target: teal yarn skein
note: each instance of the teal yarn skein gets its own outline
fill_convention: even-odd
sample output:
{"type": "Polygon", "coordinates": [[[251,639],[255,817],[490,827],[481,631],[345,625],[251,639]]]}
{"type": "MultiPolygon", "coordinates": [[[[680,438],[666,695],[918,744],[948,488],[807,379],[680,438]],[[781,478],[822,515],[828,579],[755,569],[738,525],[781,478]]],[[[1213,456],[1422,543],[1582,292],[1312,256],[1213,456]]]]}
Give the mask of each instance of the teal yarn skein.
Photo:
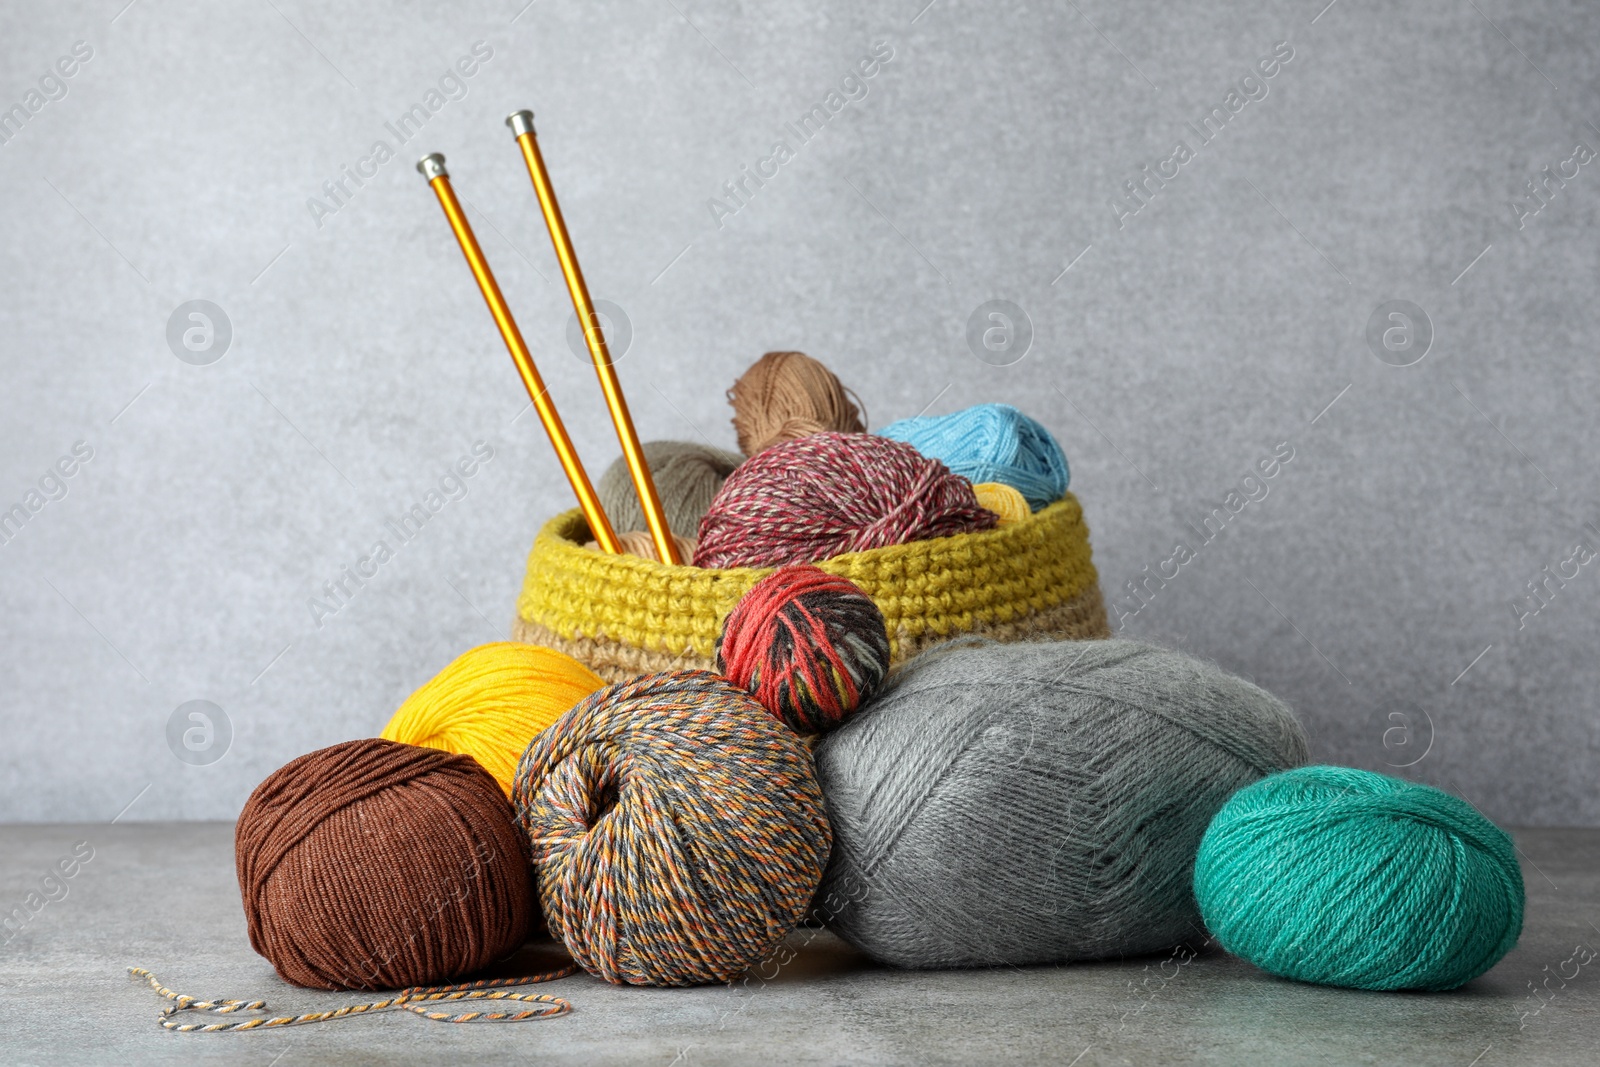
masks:
{"type": "Polygon", "coordinates": [[[1329,766],[1309,766],[1276,774],[1240,790],[1217,814],[1202,840],[1195,869],[1195,894],[1205,923],[1225,949],[1276,975],[1313,983],[1373,990],[1449,990],[1485,973],[1515,945],[1521,930],[1526,895],[1511,838],[1463,800],[1435,788],[1367,771],[1329,766]]]}
{"type": "Polygon", "coordinates": [[[901,420],[875,431],[880,435],[912,445],[925,456],[942,461],[950,470],[975,484],[1001,482],[1019,490],[1035,512],[1065,496],[1070,478],[1068,462],[1059,443],[1041,424],[1010,405],[993,403],[977,405],[948,415],[915,417],[901,420]]]}

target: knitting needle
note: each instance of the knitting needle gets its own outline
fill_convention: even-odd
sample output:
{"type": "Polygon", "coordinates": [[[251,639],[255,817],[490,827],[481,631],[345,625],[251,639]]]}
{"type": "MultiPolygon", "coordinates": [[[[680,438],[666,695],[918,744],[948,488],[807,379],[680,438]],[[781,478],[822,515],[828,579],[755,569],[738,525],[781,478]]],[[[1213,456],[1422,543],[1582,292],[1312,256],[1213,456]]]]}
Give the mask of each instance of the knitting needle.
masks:
{"type": "Polygon", "coordinates": [[[594,537],[604,552],[621,555],[623,550],[558,413],[454,192],[442,153],[432,153],[419,160],[417,168],[435,192],[458,242],[560,461],[594,537]]]}
{"type": "Polygon", "coordinates": [[[604,338],[537,143],[531,110],[518,110],[505,119],[520,146],[584,336],[652,538],[663,563],[677,566],[681,561],[604,338]]]}

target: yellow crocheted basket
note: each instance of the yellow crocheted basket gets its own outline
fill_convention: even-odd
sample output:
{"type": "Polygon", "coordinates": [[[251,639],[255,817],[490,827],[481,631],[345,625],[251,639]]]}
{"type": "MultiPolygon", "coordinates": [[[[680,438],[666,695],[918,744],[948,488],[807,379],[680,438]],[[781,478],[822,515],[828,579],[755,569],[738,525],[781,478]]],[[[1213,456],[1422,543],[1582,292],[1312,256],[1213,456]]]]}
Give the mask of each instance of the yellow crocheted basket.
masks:
{"type": "MultiPolygon", "coordinates": [[[[988,530],[845,554],[816,564],[857,584],[880,605],[888,627],[893,665],[929,646],[962,634],[977,634],[1008,642],[1032,637],[1097,638],[1110,635],[1080,504],[1071,495],[1015,523],[988,530]]],[[[723,620],[743,594],[772,568],[707,569],[667,565],[635,556],[606,554],[582,546],[591,536],[580,511],[575,509],[552,518],[537,535],[528,562],[512,639],[557,649],[580,660],[609,682],[676,667],[714,669],[713,648],[723,620]]]]}

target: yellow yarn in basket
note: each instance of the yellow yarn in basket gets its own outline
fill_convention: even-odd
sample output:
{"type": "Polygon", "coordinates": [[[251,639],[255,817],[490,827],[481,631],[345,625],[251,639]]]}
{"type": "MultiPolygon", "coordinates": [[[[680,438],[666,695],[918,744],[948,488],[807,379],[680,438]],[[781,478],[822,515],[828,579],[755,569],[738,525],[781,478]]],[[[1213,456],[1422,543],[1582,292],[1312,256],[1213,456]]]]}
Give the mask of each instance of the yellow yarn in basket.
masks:
{"type": "MultiPolygon", "coordinates": [[[[822,570],[848,578],[871,596],[885,616],[894,665],[937,642],[972,632],[1003,641],[1042,636],[1093,638],[1110,636],[1081,507],[1071,494],[1015,523],[989,530],[844,554],[818,563],[822,570]]],[[[551,519],[538,533],[529,557],[513,638],[566,651],[612,682],[671,667],[714,669],[713,648],[723,620],[742,596],[772,568],[715,569],[665,565],[630,555],[610,555],[584,549],[590,533],[576,508],[551,519]]]]}
{"type": "Polygon", "coordinates": [[[509,797],[517,763],[530,741],[575,704],[606,684],[585,665],[559,651],[519,642],[497,642],[476,647],[461,655],[416,691],[397,710],[380,736],[384,739],[471,756],[492,775],[509,797]]]}
{"type": "Polygon", "coordinates": [[[1023,494],[1015,488],[1002,482],[977,483],[973,487],[979,505],[999,516],[1001,526],[1022,521],[1032,514],[1032,509],[1023,494]]]}

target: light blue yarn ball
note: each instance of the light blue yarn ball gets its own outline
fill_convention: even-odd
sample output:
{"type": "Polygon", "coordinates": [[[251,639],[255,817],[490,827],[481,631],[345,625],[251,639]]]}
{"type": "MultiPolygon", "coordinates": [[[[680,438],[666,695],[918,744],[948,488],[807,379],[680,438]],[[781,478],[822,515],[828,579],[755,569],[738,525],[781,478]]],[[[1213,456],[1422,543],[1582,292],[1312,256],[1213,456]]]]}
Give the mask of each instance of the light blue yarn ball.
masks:
{"type": "Polygon", "coordinates": [[[920,416],[897,421],[875,432],[880,435],[909,444],[924,455],[941,461],[952,471],[974,483],[1000,482],[1018,489],[1035,512],[1065,496],[1070,478],[1067,460],[1058,442],[1041,424],[1010,405],[993,403],[978,405],[944,416],[920,416]]]}

